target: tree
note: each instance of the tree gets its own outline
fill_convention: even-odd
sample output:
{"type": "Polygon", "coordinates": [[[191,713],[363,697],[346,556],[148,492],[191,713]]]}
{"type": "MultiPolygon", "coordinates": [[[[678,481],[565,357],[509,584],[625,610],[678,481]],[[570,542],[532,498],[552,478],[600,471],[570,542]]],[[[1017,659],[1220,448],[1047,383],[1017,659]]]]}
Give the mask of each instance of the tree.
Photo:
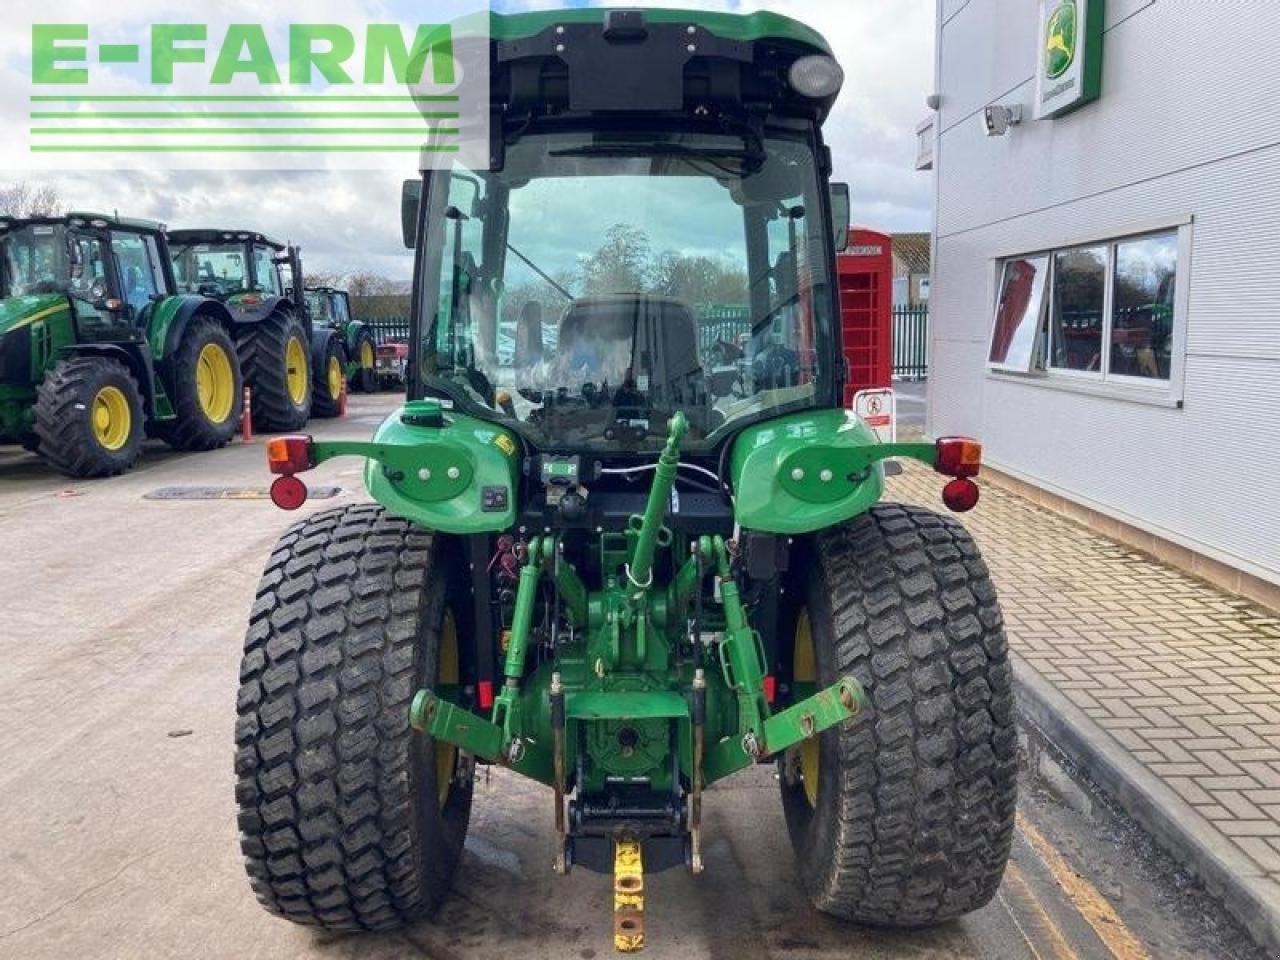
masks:
{"type": "Polygon", "coordinates": [[[707,256],[687,256],[668,250],[657,259],[652,269],[653,277],[652,289],[655,293],[679,299],[690,304],[711,304],[734,305],[746,304],[748,297],[748,280],[745,272],[736,268],[732,262],[707,256]]]}
{"type": "Polygon", "coordinates": [[[594,253],[581,257],[579,261],[580,284],[585,294],[639,292],[647,289],[649,277],[652,271],[650,260],[650,241],[648,235],[638,227],[620,223],[608,228],[603,245],[594,253]]]}
{"type": "Polygon", "coordinates": [[[401,295],[407,293],[410,286],[403,282],[394,280],[382,275],[365,271],[350,273],[345,279],[345,287],[352,297],[401,295]]]}
{"type": "Polygon", "coordinates": [[[25,181],[10,184],[0,185],[0,214],[20,218],[48,216],[59,216],[65,211],[58,189],[51,184],[31,184],[25,181]]]}

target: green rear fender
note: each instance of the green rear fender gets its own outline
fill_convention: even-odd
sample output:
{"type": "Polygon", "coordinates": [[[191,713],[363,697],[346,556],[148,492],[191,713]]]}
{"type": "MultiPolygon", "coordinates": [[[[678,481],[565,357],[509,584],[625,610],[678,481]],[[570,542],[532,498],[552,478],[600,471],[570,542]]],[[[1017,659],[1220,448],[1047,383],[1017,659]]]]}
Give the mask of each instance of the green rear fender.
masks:
{"type": "MultiPolygon", "coordinates": [[[[519,446],[513,434],[486,422],[460,414],[444,413],[438,426],[424,426],[403,422],[407,411],[412,422],[415,404],[398,410],[379,427],[372,442],[356,452],[368,456],[364,477],[368,493],[391,513],[429,529],[459,535],[503,531],[515,525],[517,484],[520,461],[519,446]]],[[[344,446],[340,444],[316,444],[317,460],[326,448],[344,446]]]]}
{"type": "Polygon", "coordinates": [[[784,417],[747,428],[734,441],[730,464],[732,486],[735,494],[735,518],[740,527],[768,533],[804,534],[830,527],[863,513],[880,500],[883,492],[883,460],[892,457],[912,457],[932,466],[936,455],[934,443],[880,443],[872,430],[852,412],[841,410],[816,410],[784,417]]]}

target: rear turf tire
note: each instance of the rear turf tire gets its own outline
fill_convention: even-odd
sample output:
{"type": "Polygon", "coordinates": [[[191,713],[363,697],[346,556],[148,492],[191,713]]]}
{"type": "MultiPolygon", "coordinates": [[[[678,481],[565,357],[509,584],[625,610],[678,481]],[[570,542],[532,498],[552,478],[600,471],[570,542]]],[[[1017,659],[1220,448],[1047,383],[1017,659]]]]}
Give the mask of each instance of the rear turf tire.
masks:
{"type": "Polygon", "coordinates": [[[309,336],[303,322],[291,308],[281,308],[260,322],[241,326],[237,333],[237,342],[244,378],[251,388],[253,425],[258,431],[279,432],[299,430],[306,425],[311,413],[312,393],[309,336]]]}
{"type": "Polygon", "coordinates": [[[816,908],[850,921],[892,927],[915,927],[943,922],[982,907],[994,897],[1008,858],[1015,818],[1017,751],[1011,672],[1000,610],[988,570],[971,538],[957,522],[912,506],[885,505],[816,537],[805,596],[793,619],[807,615],[818,682],[824,686],[851,672],[866,686],[873,706],[865,715],[821,735],[817,747],[817,787],[796,775],[806,764],[800,751],[784,762],[783,803],[803,885],[816,908]]]}
{"type": "Polygon", "coordinates": [[[345,349],[338,334],[334,333],[327,337],[325,351],[318,368],[313,371],[314,387],[312,405],[312,416],[320,418],[331,418],[339,416],[341,401],[341,384],[347,362],[345,349]]]}
{"type": "Polygon", "coordinates": [[[188,327],[177,349],[169,360],[176,420],[157,425],[154,433],[175,449],[186,451],[207,451],[225,446],[235,434],[240,422],[243,405],[243,376],[235,345],[225,328],[214,319],[197,317],[188,327]]]}
{"type": "Polygon", "coordinates": [[[74,357],[61,362],[38,386],[34,414],[34,429],[40,455],[59,471],[73,478],[107,477],[122,473],[132,468],[140,456],[145,424],[140,389],[130,370],[120,361],[106,357],[74,357]]]}
{"type": "Polygon", "coordinates": [[[266,568],[251,615],[242,663],[236,732],[236,770],[241,844],[251,884],[260,902],[270,911],[298,923],[334,930],[387,930],[431,914],[446,895],[463,846],[471,807],[471,786],[438,774],[437,744],[409,728],[409,707],[416,690],[434,683],[441,667],[442,635],[449,629],[444,570],[433,535],[370,504],[316,514],[292,527],[279,542],[266,568]]]}

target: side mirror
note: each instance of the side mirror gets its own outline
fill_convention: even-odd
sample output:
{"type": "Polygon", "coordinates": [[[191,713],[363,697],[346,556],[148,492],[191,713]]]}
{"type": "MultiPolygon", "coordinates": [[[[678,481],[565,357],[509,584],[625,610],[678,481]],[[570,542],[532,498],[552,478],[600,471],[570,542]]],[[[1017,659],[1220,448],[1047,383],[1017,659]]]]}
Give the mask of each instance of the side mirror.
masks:
{"type": "Polygon", "coordinates": [[[403,243],[406,249],[414,249],[416,240],[418,213],[422,195],[422,180],[405,180],[402,189],[402,199],[401,210],[403,243]]]}
{"type": "Polygon", "coordinates": [[[834,236],[836,253],[842,253],[847,250],[849,243],[849,231],[851,224],[851,203],[850,188],[847,183],[831,183],[830,188],[832,216],[832,225],[834,236]]]}

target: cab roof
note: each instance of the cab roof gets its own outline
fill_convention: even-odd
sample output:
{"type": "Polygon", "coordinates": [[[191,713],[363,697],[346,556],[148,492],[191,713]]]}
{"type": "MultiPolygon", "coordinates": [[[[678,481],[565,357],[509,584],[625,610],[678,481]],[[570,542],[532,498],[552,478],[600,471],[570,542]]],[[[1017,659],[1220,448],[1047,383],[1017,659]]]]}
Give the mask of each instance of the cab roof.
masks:
{"type": "Polygon", "coordinates": [[[166,228],[165,224],[157,221],[121,217],[117,214],[107,214],[85,211],[73,211],[61,216],[38,216],[24,218],[0,215],[0,230],[6,230],[28,225],[56,225],[91,226],[101,228],[115,227],[124,229],[147,232],[163,232],[166,228]]]}
{"type": "Polygon", "coordinates": [[[268,245],[280,253],[288,249],[287,244],[256,231],[209,228],[169,230],[168,234],[170,241],[182,244],[199,243],[219,244],[224,243],[251,243],[268,245]]]}
{"type": "MultiPolygon", "coordinates": [[[[819,32],[795,19],[765,11],[748,14],[737,14],[693,10],[637,7],[632,8],[643,14],[646,22],[656,24],[671,23],[696,25],[723,39],[747,42],[770,40],[788,41],[810,46],[818,52],[832,55],[831,47],[819,32]]],[[[607,13],[614,9],[598,7],[512,14],[491,13],[491,37],[498,41],[520,40],[536,36],[551,27],[566,24],[603,24],[607,13]]]]}

